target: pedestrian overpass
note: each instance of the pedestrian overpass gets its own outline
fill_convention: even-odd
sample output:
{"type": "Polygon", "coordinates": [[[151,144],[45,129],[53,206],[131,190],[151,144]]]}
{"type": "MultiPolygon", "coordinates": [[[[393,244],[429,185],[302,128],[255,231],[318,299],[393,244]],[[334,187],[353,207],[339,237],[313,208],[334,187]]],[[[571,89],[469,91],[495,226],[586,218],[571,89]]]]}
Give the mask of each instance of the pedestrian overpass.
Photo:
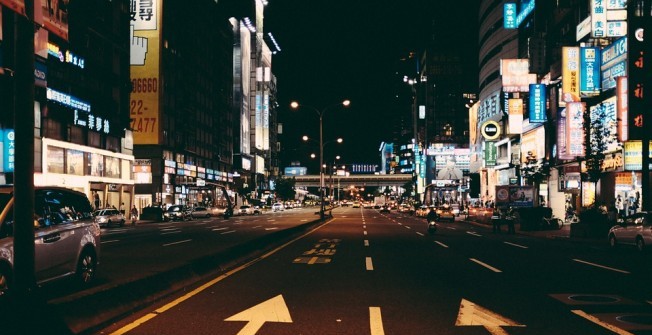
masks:
{"type": "MultiPolygon", "coordinates": [[[[375,187],[398,186],[403,186],[407,183],[412,181],[412,174],[389,174],[381,175],[361,174],[359,175],[352,175],[344,176],[332,175],[334,176],[326,175],[324,177],[324,182],[325,186],[334,185],[339,188],[346,188],[351,186],[360,187],[375,187]]],[[[296,182],[295,187],[320,187],[320,175],[300,175],[298,176],[284,176],[287,178],[294,178],[296,182]]]]}

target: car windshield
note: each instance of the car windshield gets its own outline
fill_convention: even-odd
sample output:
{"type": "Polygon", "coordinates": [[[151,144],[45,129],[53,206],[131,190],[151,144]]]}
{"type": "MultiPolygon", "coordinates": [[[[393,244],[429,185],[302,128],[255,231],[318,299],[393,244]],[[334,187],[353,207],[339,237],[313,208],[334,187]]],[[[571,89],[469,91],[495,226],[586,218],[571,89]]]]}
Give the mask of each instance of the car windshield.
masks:
{"type": "Polygon", "coordinates": [[[251,206],[242,206],[239,208],[244,209],[246,209],[250,207],[251,206]]]}
{"type": "Polygon", "coordinates": [[[176,212],[180,211],[180,207],[176,206],[173,206],[169,208],[168,211],[171,212],[176,212]]]}

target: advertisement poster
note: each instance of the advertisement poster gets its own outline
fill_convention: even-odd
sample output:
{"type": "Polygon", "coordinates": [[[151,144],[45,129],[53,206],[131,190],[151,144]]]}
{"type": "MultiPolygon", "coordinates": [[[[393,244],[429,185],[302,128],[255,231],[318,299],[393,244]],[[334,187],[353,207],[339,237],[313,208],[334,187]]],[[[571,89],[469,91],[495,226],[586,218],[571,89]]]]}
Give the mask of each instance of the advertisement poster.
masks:
{"type": "Polygon", "coordinates": [[[132,89],[130,100],[130,109],[131,127],[134,131],[134,144],[160,144],[159,86],[160,76],[160,37],[161,33],[160,20],[161,0],[144,1],[130,0],[131,21],[130,30],[130,66],[132,89]]]}
{"type": "Polygon", "coordinates": [[[55,173],[64,174],[64,150],[65,149],[51,146],[48,146],[46,159],[47,163],[47,171],[50,173],[55,173]]]}
{"type": "Polygon", "coordinates": [[[580,89],[579,85],[580,81],[580,66],[579,47],[563,47],[562,50],[562,98],[564,102],[580,102],[580,89]]]}
{"type": "Polygon", "coordinates": [[[66,173],[73,175],[84,175],[84,165],[83,152],[78,150],[67,149],[66,152],[67,157],[66,158],[66,173]]]}
{"type": "Polygon", "coordinates": [[[533,207],[534,192],[534,188],[531,186],[508,186],[505,185],[501,186],[496,186],[496,207],[533,207]]]}

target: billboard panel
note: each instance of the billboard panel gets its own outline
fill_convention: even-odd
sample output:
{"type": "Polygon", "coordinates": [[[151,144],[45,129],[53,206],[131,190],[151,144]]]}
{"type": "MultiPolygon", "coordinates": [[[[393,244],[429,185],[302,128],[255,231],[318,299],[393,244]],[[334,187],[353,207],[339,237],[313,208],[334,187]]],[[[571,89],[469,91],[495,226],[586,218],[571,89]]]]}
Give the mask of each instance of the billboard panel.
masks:
{"type": "Polygon", "coordinates": [[[162,0],[143,1],[131,0],[130,5],[131,18],[130,33],[130,57],[132,89],[130,100],[130,107],[131,127],[134,132],[134,144],[160,144],[160,108],[159,104],[160,60],[160,43],[161,37],[160,15],[162,0]]]}
{"type": "Polygon", "coordinates": [[[502,84],[504,92],[527,92],[529,89],[529,84],[536,83],[536,74],[529,74],[529,59],[501,59],[501,66],[502,84]]]}
{"type": "Polygon", "coordinates": [[[579,47],[562,47],[562,98],[564,102],[580,102],[580,91],[579,82],[580,78],[579,69],[579,63],[580,59],[579,54],[579,47]]]}
{"type": "Polygon", "coordinates": [[[530,84],[529,89],[529,121],[532,123],[539,123],[547,121],[547,111],[546,107],[547,99],[546,85],[542,84],[530,84]]]}
{"type": "Polygon", "coordinates": [[[566,151],[569,157],[585,156],[584,143],[584,138],[585,134],[583,124],[585,104],[580,102],[576,102],[572,103],[568,103],[566,107],[566,151]]]}
{"type": "Polygon", "coordinates": [[[627,76],[627,37],[622,37],[604,49],[601,54],[601,66],[602,88],[603,91],[611,89],[616,87],[616,78],[620,76],[627,76]]]}
{"type": "Polygon", "coordinates": [[[596,47],[580,47],[580,95],[583,97],[595,96],[600,94],[600,49],[596,47]]]}

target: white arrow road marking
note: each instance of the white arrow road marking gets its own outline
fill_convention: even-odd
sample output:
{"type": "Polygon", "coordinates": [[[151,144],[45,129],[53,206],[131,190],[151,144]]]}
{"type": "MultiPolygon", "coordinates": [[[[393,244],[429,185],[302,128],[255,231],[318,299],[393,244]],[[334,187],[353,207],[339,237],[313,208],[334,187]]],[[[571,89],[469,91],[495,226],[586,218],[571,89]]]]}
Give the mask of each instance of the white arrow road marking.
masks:
{"type": "Polygon", "coordinates": [[[589,262],[578,259],[573,259],[573,261],[589,265],[605,269],[609,270],[626,274],[630,274],[630,272],[618,269],[605,266],[594,263],[589,262]]]}
{"type": "Polygon", "coordinates": [[[588,314],[583,311],[579,310],[572,310],[573,313],[584,318],[605,328],[617,334],[622,335],[634,335],[634,334],[614,326],[608,323],[602,321],[596,317],[588,314]]]}
{"type": "Polygon", "coordinates": [[[381,311],[380,307],[369,307],[370,319],[370,327],[371,335],[385,335],[382,320],[381,311]]]}
{"type": "Polygon", "coordinates": [[[274,322],[293,323],[291,317],[282,295],[279,295],[275,297],[225,319],[225,321],[244,321],[248,322],[245,326],[237,335],[255,335],[265,322],[274,322]]]}
{"type": "Polygon", "coordinates": [[[470,258],[470,260],[491,270],[498,273],[502,272],[502,271],[483,262],[473,258],[470,258]]]}
{"type": "Polygon", "coordinates": [[[482,326],[493,335],[507,335],[508,333],[500,327],[508,326],[521,327],[525,327],[525,325],[521,325],[516,322],[465,299],[462,298],[458,315],[455,325],[458,326],[482,326]]]}

